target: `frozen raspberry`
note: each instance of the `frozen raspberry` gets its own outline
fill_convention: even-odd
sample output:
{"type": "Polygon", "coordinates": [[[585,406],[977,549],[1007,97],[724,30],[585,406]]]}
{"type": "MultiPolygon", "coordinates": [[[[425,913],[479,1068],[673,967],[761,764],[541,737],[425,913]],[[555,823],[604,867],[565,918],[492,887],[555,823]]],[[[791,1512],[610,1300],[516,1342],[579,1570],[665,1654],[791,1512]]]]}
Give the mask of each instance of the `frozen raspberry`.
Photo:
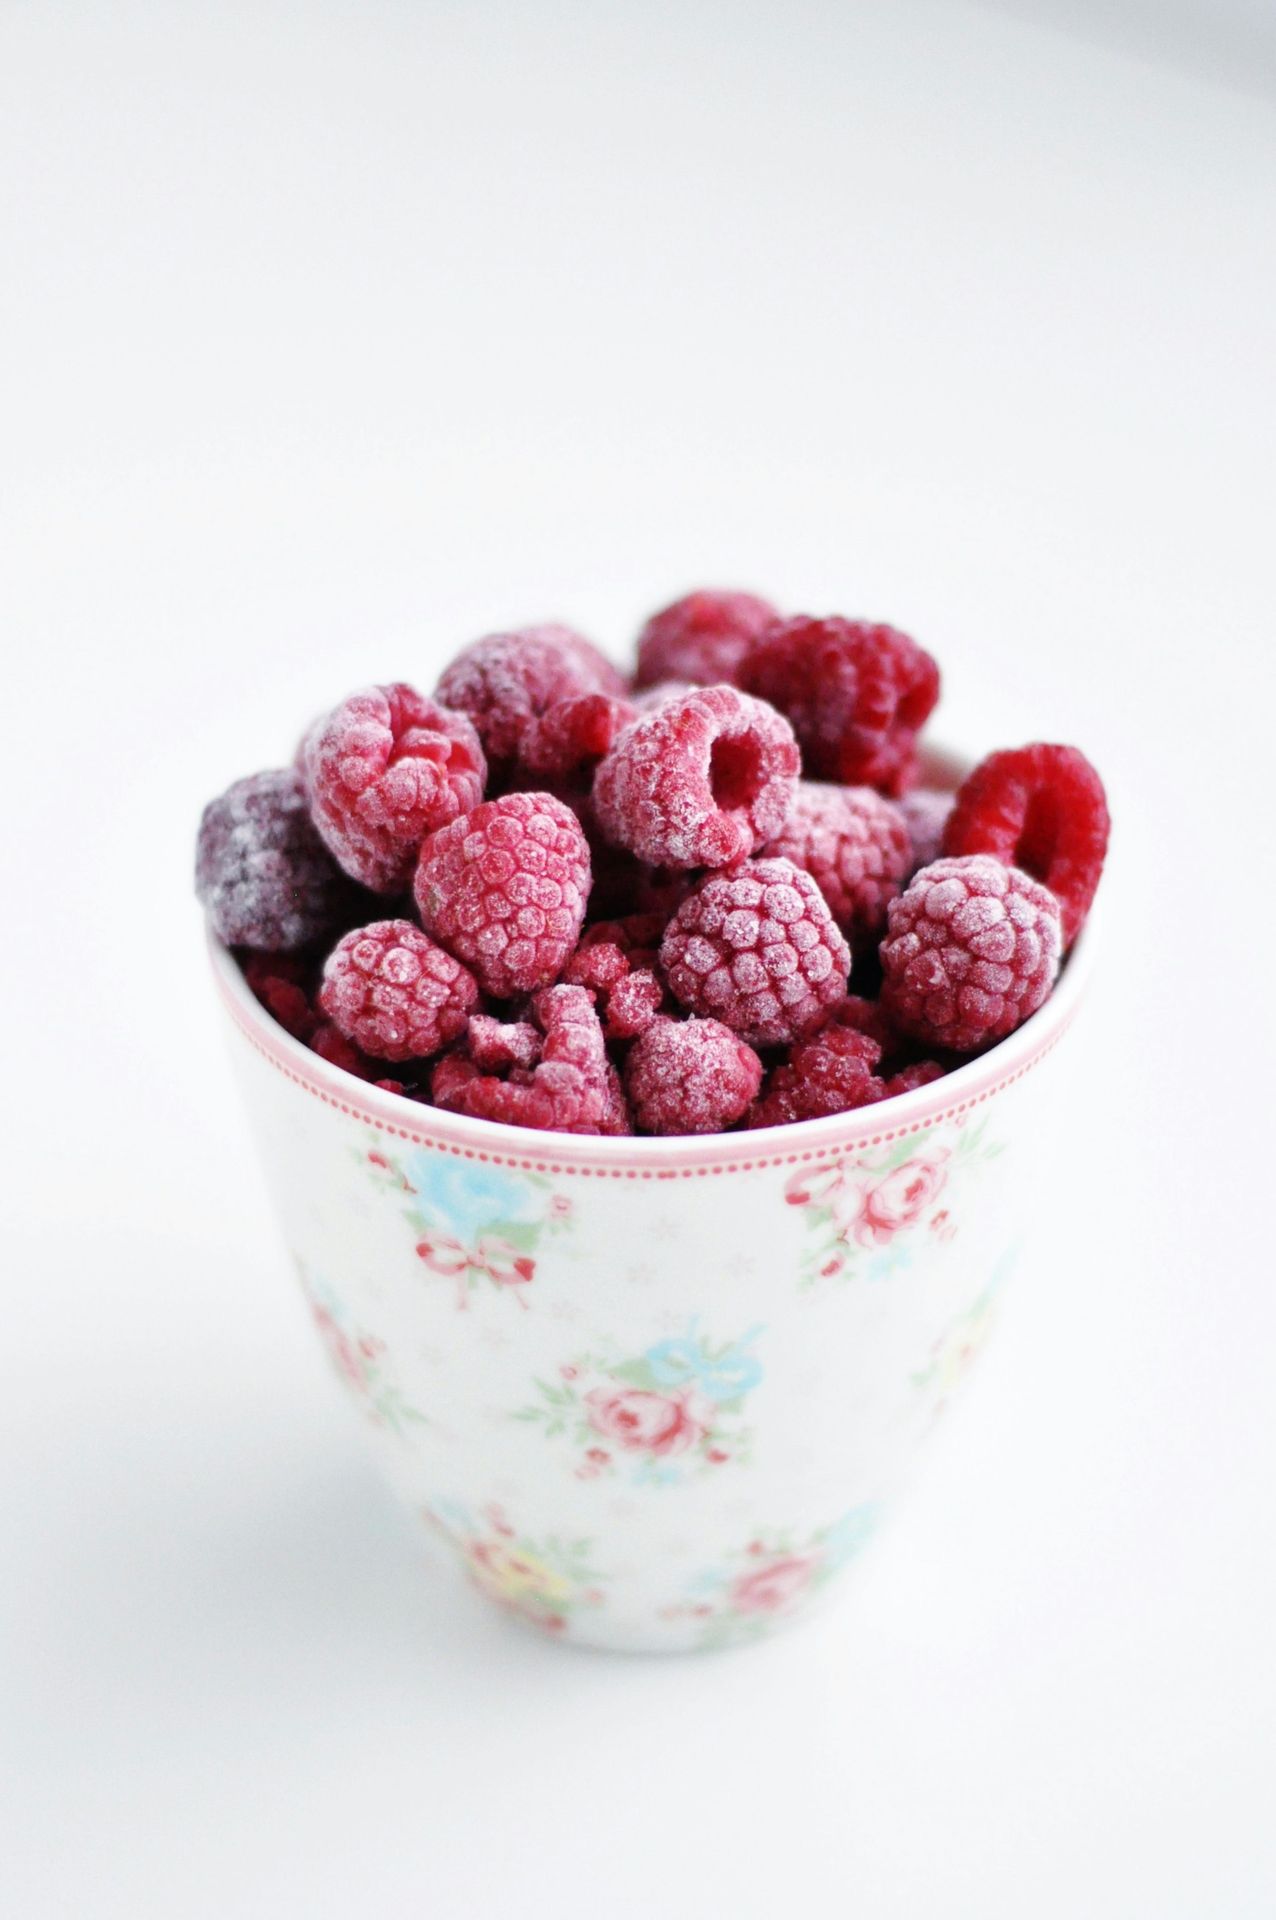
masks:
{"type": "Polygon", "coordinates": [[[468,1023],[466,1049],[468,1056],[482,1073],[499,1073],[513,1067],[529,1069],[537,1064],[541,1056],[542,1037],[536,1026],[524,1021],[503,1023],[491,1015],[473,1014],[468,1023]]]}
{"type": "Polygon", "coordinates": [[[679,698],[694,690],[695,682],[681,679],[663,679],[647,687],[635,689],[630,696],[632,706],[638,714],[652,712],[671,700],[679,698]]]}
{"type": "Polygon", "coordinates": [[[558,976],[577,943],[590,885],[590,851],[576,818],[566,805],[548,794],[521,791],[484,803],[429,838],[423,846],[415,882],[415,899],[426,931],[474,970],[484,991],[501,1000],[546,986],[558,976]]]}
{"type": "Polygon", "coordinates": [[[949,856],[986,853],[1027,873],[1053,892],[1060,905],[1065,948],[1073,941],[1086,920],[1103,869],[1110,823],[1104,788],[1097,771],[1077,748],[1038,742],[1021,749],[995,752],[980,763],[964,780],[944,831],[943,850],[949,856]]]}
{"type": "Polygon", "coordinates": [[[653,1134],[699,1134],[724,1130],[740,1119],[756,1096],[763,1072],[758,1055],[731,1029],[712,1017],[681,1020],[658,1019],[637,1039],[625,1062],[624,1083],[638,1130],[653,1134]]]}
{"type": "Polygon", "coordinates": [[[886,1091],[876,1072],[882,1049],[869,1035],[849,1025],[832,1025],[793,1047],[787,1060],[771,1072],[764,1095],[756,1103],[749,1117],[749,1128],[786,1124],[850,1110],[879,1101],[886,1091]]]}
{"type": "Polygon", "coordinates": [[[319,1023],[306,989],[307,969],[292,955],[267,955],[252,952],[245,961],[243,971],[247,983],[259,1002],[290,1035],[307,1044],[319,1023]]]}
{"type": "Polygon", "coordinates": [[[295,950],[332,931],[349,909],[354,894],[310,821],[301,781],[294,768],[253,774],[235,783],[204,809],[197,836],[195,890],[216,932],[225,943],[274,952],[295,950]]]}
{"type": "Polygon", "coordinates": [[[448,1055],[436,1065],[431,1082],[432,1097],[439,1107],[511,1125],[586,1134],[623,1130],[620,1105],[602,1031],[588,992],[576,986],[555,986],[534,995],[532,1011],[545,1036],[539,1063],[530,1069],[514,1067],[506,1080],[483,1072],[463,1054],[448,1055]]]}
{"type": "Polygon", "coordinates": [[[705,685],[733,682],[739,665],[752,640],[781,617],[775,608],[759,597],[741,592],[702,590],[687,595],[650,618],[638,639],[635,684],[640,690],[667,679],[705,685]]]}
{"type": "Polygon", "coordinates": [[[606,1079],[606,1099],[602,1118],[599,1127],[600,1134],[615,1137],[632,1135],[634,1131],[633,1121],[620,1073],[614,1065],[609,1064],[606,1079]]]}
{"type": "Polygon", "coordinates": [[[782,1045],[809,1033],[846,994],[850,953],[814,880],[786,859],[765,859],[744,863],[725,874],[710,875],[697,886],[672,919],[662,941],[661,960],[672,994],[694,1013],[719,1018],[754,1045],[782,1045]]]}
{"type": "Polygon", "coordinates": [[[879,1001],[854,993],[849,993],[832,1008],[828,1024],[852,1028],[874,1040],[882,1056],[888,1059],[897,1053],[904,1042],[902,1037],[886,1014],[879,1001]]]}
{"type": "Polygon", "coordinates": [[[564,782],[588,773],[604,757],[625,727],[635,719],[638,710],[630,702],[597,692],[577,694],[559,701],[540,717],[530,721],[522,737],[518,760],[518,784],[527,785],[536,779],[564,782]]]}
{"type": "Polygon", "coordinates": [[[739,685],[777,707],[793,724],[808,775],[844,783],[870,785],[892,796],[903,792],[915,775],[915,737],[934,707],[939,693],[939,672],[933,659],[909,637],[891,626],[834,617],[820,619],[802,616],[772,625],[752,642],[738,673],[739,685]]]}
{"type": "Polygon", "coordinates": [[[376,893],[393,894],[407,889],[423,838],[478,804],[482,797],[487,769],[477,735],[465,715],[443,708],[402,683],[369,688],[352,695],[310,729],[302,745],[304,776],[314,822],[341,868],[376,893]]]}
{"type": "Polygon", "coordinates": [[[374,1082],[382,1069],[362,1053],[331,1021],[320,1021],[311,1034],[308,1044],[311,1050],[328,1063],[368,1082],[374,1082]]]}
{"type": "Polygon", "coordinates": [[[614,986],[605,998],[604,1029],[608,1039],[620,1041],[636,1038],[647,1030],[665,1005],[666,997],[663,985],[655,971],[650,968],[634,968],[614,986]]]}
{"type": "Polygon", "coordinates": [[[408,920],[381,920],[346,934],[326,959],[319,1006],[345,1036],[372,1058],[394,1061],[431,1057],[461,1035],[478,1000],[478,985],[472,973],[408,920]]]}
{"type": "Polygon", "coordinates": [[[954,793],[928,788],[918,788],[900,798],[897,804],[909,831],[911,850],[908,872],[909,878],[922,867],[930,864],[941,855],[944,827],[954,803],[954,793]]]}
{"type": "Polygon", "coordinates": [[[888,910],[888,933],[881,950],[884,973],[883,1001],[886,1012],[902,1031],[926,1044],[957,1052],[970,1052],[1010,1033],[1047,999],[1058,969],[1061,944],[1060,912],[1055,897],[1028,875],[987,855],[943,859],[922,870],[888,910]]]}
{"type": "Polygon", "coordinates": [[[891,1098],[900,1094],[917,1090],[945,1076],[946,1070],[940,1063],[931,1059],[924,1059],[902,1069],[886,1078],[883,1084],[883,1098],[891,1098]]]}
{"type": "MultiPolygon", "coordinates": [[[[589,695],[605,696],[601,705],[562,723],[565,729],[596,730],[604,723],[608,701],[624,701],[624,681],[608,660],[582,636],[561,625],[547,624],[486,636],[463,649],[446,668],[438,684],[437,699],[468,714],[476,728],[495,775],[503,781],[520,765],[531,766],[526,757],[529,743],[540,739],[540,755],[554,760],[553,729],[544,734],[537,726],[562,703],[589,695]]],[[[541,766],[545,774],[562,770],[558,763],[541,766]]],[[[556,751],[564,752],[561,736],[556,751]]]]}
{"type": "Polygon", "coordinates": [[[665,990],[654,969],[665,921],[661,915],[632,915],[620,921],[598,923],[586,929],[579,946],[564,970],[563,981],[587,987],[595,996],[608,1039],[631,1040],[646,1029],[665,1003],[665,990]]]}
{"type": "Polygon", "coordinates": [[[875,945],[884,930],[887,904],[898,892],[909,863],[910,839],[899,809],[868,787],[846,787],[803,781],[781,830],[765,849],[765,855],[786,857],[816,880],[836,921],[856,953],[875,945]]]}
{"type": "Polygon", "coordinates": [[[801,759],[790,726],[773,709],[724,685],[695,691],[640,718],[623,733],[599,768],[594,783],[594,811],[603,834],[651,865],[679,868],[721,867],[748,856],[780,829],[796,788],[801,759]]]}

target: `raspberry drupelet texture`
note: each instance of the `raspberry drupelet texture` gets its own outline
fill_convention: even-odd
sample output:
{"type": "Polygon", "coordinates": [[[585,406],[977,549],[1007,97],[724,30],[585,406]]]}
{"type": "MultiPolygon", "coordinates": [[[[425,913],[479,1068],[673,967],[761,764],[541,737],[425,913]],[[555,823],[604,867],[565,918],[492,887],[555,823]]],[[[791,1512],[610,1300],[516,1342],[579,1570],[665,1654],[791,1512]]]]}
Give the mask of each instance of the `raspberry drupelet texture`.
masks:
{"type": "Polygon", "coordinates": [[[898,893],[909,864],[910,838],[900,810],[869,787],[844,787],[803,780],[779,834],[765,847],[765,855],[786,857],[815,880],[854,953],[875,946],[885,928],[887,903],[898,893]]]}
{"type": "Polygon", "coordinates": [[[689,594],[654,615],[644,627],[638,639],[635,684],[640,690],[664,681],[681,681],[703,685],[732,682],[751,641],[781,617],[766,600],[745,592],[703,589],[689,594]]]}
{"type": "Polygon", "coordinates": [[[590,857],[587,842],[574,814],[563,802],[545,793],[517,792],[486,802],[429,838],[422,848],[413,890],[425,931],[474,970],[485,993],[505,1000],[547,986],[558,977],[577,943],[590,886],[590,857]]]}
{"type": "Polygon", "coordinates": [[[909,833],[912,848],[907,872],[909,878],[922,867],[930,864],[941,855],[945,825],[953,807],[954,793],[928,788],[916,788],[897,801],[909,833]]]}
{"type": "Polygon", "coordinates": [[[1054,894],[1060,906],[1065,947],[1072,943],[1087,918],[1104,866],[1110,823],[1104,787],[1096,770],[1076,747],[1037,742],[1020,749],[992,753],[975,767],[961,786],[944,830],[943,853],[953,856],[986,853],[1031,875],[1054,894]]]}
{"type": "Polygon", "coordinates": [[[808,775],[852,785],[867,784],[892,797],[901,793],[914,781],[916,736],[937,702],[940,682],[935,660],[907,635],[888,625],[834,618],[799,617],[774,624],[753,640],[738,672],[739,685],[778,708],[793,724],[808,775]]]}
{"type": "Polygon", "coordinates": [[[650,865],[677,868],[722,867],[747,857],[780,830],[797,786],[801,760],[791,727],[774,709],[725,685],[695,690],[644,715],[627,728],[598,768],[593,789],[594,812],[603,835],[650,865]]]}
{"type": "Polygon", "coordinates": [[[308,813],[301,781],[294,768],[259,773],[238,781],[205,807],[197,835],[195,889],[216,932],[225,943],[268,952],[291,952],[332,931],[351,906],[355,894],[315,830],[308,813]]]}
{"type": "Polygon", "coordinates": [[[585,930],[581,943],[564,968],[563,981],[585,987],[594,994],[608,1040],[629,1040],[646,1030],[665,1004],[666,993],[655,969],[661,936],[666,922],[662,915],[636,914],[615,922],[599,922],[585,930]]]}
{"type": "Polygon", "coordinates": [[[470,716],[497,779],[506,782],[521,767],[531,773],[562,774],[605,751],[625,714],[625,685],[619,673],[589,641],[564,625],[546,624],[487,636],[465,647],[449,664],[438,683],[436,698],[470,716]],[[555,718],[555,710],[567,702],[584,703],[555,718]]]}
{"type": "Polygon", "coordinates": [[[726,1025],[713,1018],[661,1019],[655,1020],[635,1042],[626,1060],[623,1078],[635,1125],[639,1132],[666,1135],[702,1134],[724,1130],[739,1121],[756,1097],[762,1076],[762,1064],[754,1050],[726,1025]]]}
{"type": "Polygon", "coordinates": [[[608,1059],[602,1030],[588,992],[578,986],[555,986],[534,995],[532,1014],[544,1035],[539,1062],[531,1068],[513,1067],[506,1080],[485,1072],[462,1050],[444,1057],[434,1068],[430,1089],[435,1104],[450,1110],[515,1126],[589,1134],[629,1130],[614,1071],[608,1059]]]}
{"type": "Polygon", "coordinates": [[[481,1072],[498,1074],[512,1067],[527,1069],[534,1067],[541,1057],[542,1035],[534,1025],[525,1021],[505,1023],[488,1014],[473,1014],[468,1022],[465,1051],[481,1072]]]}
{"type": "Polygon", "coordinates": [[[669,924],[662,941],[661,961],[671,992],[692,1013],[721,1020],[753,1045],[783,1045],[803,1036],[819,1024],[846,993],[851,953],[815,881],[785,858],[770,858],[745,863],[700,881],[669,924]]]}
{"type": "Polygon", "coordinates": [[[793,1047],[787,1060],[772,1070],[762,1097],[757,1101],[749,1117],[749,1128],[787,1124],[858,1108],[886,1097],[886,1090],[876,1071],[881,1059],[882,1047],[868,1034],[848,1025],[831,1025],[793,1047]]]}
{"type": "Polygon", "coordinates": [[[400,683],[357,691],[309,730],[300,753],[313,820],[343,871],[376,893],[393,894],[407,889],[422,839],[479,803],[485,786],[486,764],[476,731],[464,715],[439,705],[400,683]]]}
{"type": "Polygon", "coordinates": [[[1057,973],[1061,948],[1060,910],[1054,896],[1030,876],[986,855],[941,859],[921,871],[888,910],[888,934],[882,946],[884,1011],[902,1032],[933,1047],[968,1053],[1010,1033],[1046,1000],[1057,973]]]}
{"type": "Polygon", "coordinates": [[[345,934],[328,957],[319,994],[320,1008],[347,1038],[371,1057],[389,1062],[431,1057],[459,1037],[478,1001],[478,984],[470,970],[408,920],[381,920],[345,934]]]}

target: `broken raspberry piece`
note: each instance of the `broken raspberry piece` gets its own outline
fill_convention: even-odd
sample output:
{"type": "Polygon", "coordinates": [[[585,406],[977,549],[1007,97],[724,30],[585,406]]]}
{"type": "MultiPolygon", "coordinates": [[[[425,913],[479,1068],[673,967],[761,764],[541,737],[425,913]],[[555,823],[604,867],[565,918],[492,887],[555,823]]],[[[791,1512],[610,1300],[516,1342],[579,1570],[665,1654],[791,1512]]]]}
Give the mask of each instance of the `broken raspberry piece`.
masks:
{"type": "Polygon", "coordinates": [[[870,1035],[849,1025],[831,1025],[793,1047],[787,1059],[771,1071],[763,1096],[757,1101],[749,1117],[749,1128],[795,1123],[873,1104],[885,1097],[885,1089],[876,1072],[883,1049],[870,1035]]]}
{"type": "Polygon", "coordinates": [[[544,1037],[539,1063],[530,1069],[514,1067],[506,1080],[483,1072],[462,1053],[445,1056],[435,1067],[430,1088],[434,1104],[450,1110],[515,1126],[588,1134],[622,1130],[622,1111],[600,1024],[588,993],[577,986],[553,986],[534,995],[532,1011],[544,1037]]]}

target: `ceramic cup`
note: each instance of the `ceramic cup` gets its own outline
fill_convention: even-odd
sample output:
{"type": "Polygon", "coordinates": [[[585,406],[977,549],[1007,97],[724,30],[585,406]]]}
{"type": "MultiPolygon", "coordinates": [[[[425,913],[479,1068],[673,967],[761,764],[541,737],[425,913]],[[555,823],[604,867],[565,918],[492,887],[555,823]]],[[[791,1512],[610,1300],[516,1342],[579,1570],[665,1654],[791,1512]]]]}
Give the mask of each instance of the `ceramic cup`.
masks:
{"type": "Polygon", "coordinates": [[[1089,965],[1083,936],[1048,1004],[1007,1041],[931,1086],[873,1107],[793,1127],[688,1139],[603,1139],[531,1132],[445,1114],[355,1081],[294,1042],[256,1003],[231,956],[214,942],[212,959],[249,1115],[315,1330],[387,1474],[483,1594],[554,1636],[610,1649],[677,1651],[747,1642],[801,1611],[860,1553],[984,1340],[1019,1247],[1021,1212],[1033,1187],[1032,1150],[1048,1112],[1054,1052],[1075,1017],[1089,965]]]}

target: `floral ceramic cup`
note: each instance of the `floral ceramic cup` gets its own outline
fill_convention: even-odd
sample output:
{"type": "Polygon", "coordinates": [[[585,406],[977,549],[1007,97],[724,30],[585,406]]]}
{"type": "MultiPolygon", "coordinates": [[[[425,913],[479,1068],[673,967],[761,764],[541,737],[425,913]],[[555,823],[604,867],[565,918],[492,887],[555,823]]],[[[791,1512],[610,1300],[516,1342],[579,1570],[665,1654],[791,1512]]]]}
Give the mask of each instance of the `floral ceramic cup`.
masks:
{"type": "Polygon", "coordinates": [[[751,1640],[803,1609],[860,1552],[984,1339],[1018,1247],[1020,1210],[1034,1184],[1029,1160],[1048,1112],[1051,1056],[1075,1017],[1089,963],[1083,937],[1049,1003],[1007,1042],[929,1087],[869,1108],[794,1127],[689,1139],[600,1139],[528,1132],[431,1110],[351,1079],[290,1039],[255,1002],[231,956],[214,942],[213,961],[250,1117],[314,1325],[388,1475],[484,1594],[551,1634],[590,1646],[679,1651],[751,1640]]]}

